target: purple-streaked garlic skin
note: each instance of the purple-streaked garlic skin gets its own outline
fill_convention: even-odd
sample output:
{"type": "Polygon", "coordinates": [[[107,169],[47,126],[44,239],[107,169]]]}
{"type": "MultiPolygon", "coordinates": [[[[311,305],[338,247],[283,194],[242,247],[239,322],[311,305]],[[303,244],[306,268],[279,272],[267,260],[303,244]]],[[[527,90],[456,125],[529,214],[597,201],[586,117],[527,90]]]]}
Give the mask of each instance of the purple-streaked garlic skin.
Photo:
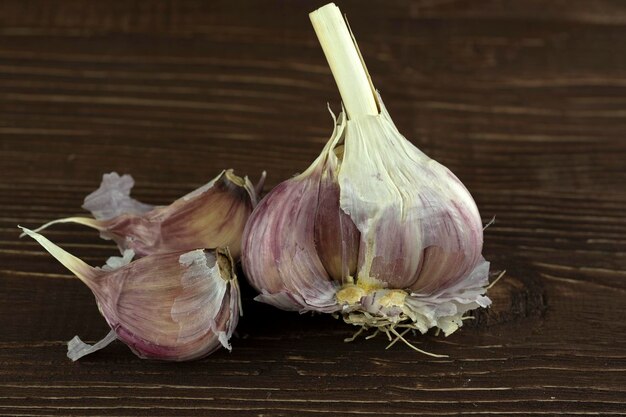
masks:
{"type": "MultiPolygon", "coordinates": [[[[107,268],[93,268],[64,251],[37,233],[23,229],[27,234],[34,238],[87,285],[94,294],[100,311],[117,338],[129,346],[138,357],[168,361],[186,361],[202,358],[223,346],[230,350],[229,340],[238,322],[240,311],[240,298],[232,259],[227,249],[182,251],[149,255],[115,269],[107,268]]],[[[71,357],[74,361],[82,355],[71,357]]]]}
{"type": "Polygon", "coordinates": [[[222,261],[221,272],[216,257],[229,257],[226,251],[195,250],[190,252],[176,252],[143,257],[118,270],[101,275],[96,280],[97,284],[94,292],[101,310],[109,325],[116,333],[119,339],[129,346],[140,357],[160,360],[181,361],[197,359],[205,356],[222,346],[219,336],[220,332],[227,334],[226,341],[230,336],[238,319],[238,309],[231,311],[231,296],[238,300],[237,287],[228,283],[232,278],[232,265],[222,261]]]}
{"type": "MultiPolygon", "coordinates": [[[[113,217],[107,218],[97,215],[104,210],[113,215],[114,210],[105,210],[93,204],[96,195],[104,193],[111,195],[114,191],[109,187],[100,189],[87,197],[84,207],[92,211],[101,225],[101,236],[115,240],[121,250],[131,249],[139,256],[158,253],[202,247],[229,247],[234,258],[239,259],[241,248],[241,236],[247,220],[256,202],[256,195],[252,186],[247,179],[238,178],[229,170],[222,173],[209,184],[179,199],[167,206],[155,207],[142,212],[129,212],[123,210],[133,205],[124,203],[123,209],[113,217]]],[[[99,198],[103,205],[115,198],[99,198]]]]}
{"type": "MultiPolygon", "coordinates": [[[[489,305],[480,293],[488,281],[488,265],[482,257],[482,222],[473,198],[453,173],[421,152],[398,132],[379,97],[381,113],[349,121],[342,112],[331,138],[319,157],[304,173],[280,184],[265,197],[254,210],[244,231],[242,264],[249,281],[261,294],[258,299],[288,310],[339,311],[349,314],[354,310],[389,315],[404,313],[419,316],[420,312],[404,311],[400,305],[378,306],[376,298],[388,302],[385,291],[396,289],[404,291],[410,300],[405,305],[421,306],[427,312],[439,302],[445,303],[456,295],[447,291],[451,288],[459,292],[458,301],[445,311],[455,311],[453,322],[460,326],[460,313],[470,306],[489,305]],[[351,286],[358,287],[355,299],[347,302],[338,291],[351,286]]],[[[441,322],[449,331],[452,327],[443,316],[428,320],[430,324],[441,322]]]]}
{"type": "Polygon", "coordinates": [[[228,247],[234,259],[238,260],[241,250],[241,237],[247,220],[258,200],[257,195],[264,183],[265,172],[255,189],[247,177],[242,178],[235,175],[232,170],[225,170],[207,184],[178,199],[168,206],[153,206],[141,203],[129,196],[135,181],[128,175],[120,176],[116,173],[104,174],[100,188],[85,198],[83,207],[91,212],[94,218],[82,217],[71,217],[52,221],[35,230],[40,231],[53,224],[62,223],[78,223],[97,229],[103,238],[114,240],[122,253],[128,249],[133,250],[136,256],[144,256],[152,254],[200,248],[228,247]]]}
{"type": "Polygon", "coordinates": [[[348,276],[356,276],[358,261],[360,233],[350,217],[340,207],[340,189],[337,180],[338,162],[336,156],[333,154],[328,156],[326,163],[319,182],[318,200],[315,215],[315,240],[317,252],[327,272],[334,281],[341,283],[348,276]]]}
{"type": "Polygon", "coordinates": [[[281,308],[295,310],[309,309],[319,311],[334,310],[338,307],[334,300],[334,286],[330,277],[316,252],[315,231],[315,218],[309,215],[317,203],[320,171],[316,171],[309,176],[294,177],[274,188],[258,205],[259,209],[253,212],[244,231],[243,252],[250,255],[242,259],[244,269],[251,284],[261,292],[267,294],[265,301],[281,308]],[[279,205],[281,210],[275,210],[279,205]]]}

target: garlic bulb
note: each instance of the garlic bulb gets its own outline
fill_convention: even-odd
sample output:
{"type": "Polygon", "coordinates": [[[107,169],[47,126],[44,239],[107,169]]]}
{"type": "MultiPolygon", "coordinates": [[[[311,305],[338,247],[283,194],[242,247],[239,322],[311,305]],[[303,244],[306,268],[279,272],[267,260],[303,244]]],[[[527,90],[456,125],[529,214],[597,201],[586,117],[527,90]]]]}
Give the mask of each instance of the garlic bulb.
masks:
{"type": "Polygon", "coordinates": [[[247,219],[257,202],[257,192],[262,188],[265,176],[264,172],[256,191],[247,177],[241,178],[235,175],[232,170],[225,170],[210,182],[186,195],[167,206],[156,207],[142,203],[129,196],[135,180],[129,175],[120,176],[115,172],[104,175],[100,188],[86,197],[83,207],[91,212],[94,218],[82,217],[73,217],[52,221],[35,230],[40,231],[53,224],[72,222],[82,224],[99,230],[103,238],[115,240],[122,252],[126,249],[131,249],[140,256],[158,253],[209,247],[228,247],[233,257],[238,260],[240,253],[241,237],[247,219]]]}
{"type": "Polygon", "coordinates": [[[104,268],[93,268],[34,231],[22,228],[24,232],[41,244],[44,248],[87,285],[94,294],[100,311],[112,330],[104,339],[92,346],[85,344],[77,336],[68,343],[68,357],[74,360],[100,349],[116,339],[125,342],[138,357],[172,361],[182,361],[200,358],[209,354],[221,346],[231,349],[229,340],[237,324],[240,312],[239,290],[229,249],[200,249],[149,255],[129,263],[133,251],[126,251],[124,257],[111,259],[104,268]]]}
{"type": "Polygon", "coordinates": [[[417,330],[423,333],[433,327],[440,328],[447,336],[461,326],[466,311],[491,304],[485,295],[489,266],[481,255],[483,239],[482,222],[474,200],[458,178],[444,166],[429,158],[400,134],[373,87],[355,42],[337,7],[330,3],[311,14],[311,19],[341,93],[345,109],[335,121],[334,131],[320,155],[305,172],[280,184],[267,195],[254,210],[245,229],[242,254],[244,272],[253,286],[261,293],[256,299],[287,310],[339,313],[346,322],[369,329],[381,330],[404,340],[400,331],[417,330]]]}

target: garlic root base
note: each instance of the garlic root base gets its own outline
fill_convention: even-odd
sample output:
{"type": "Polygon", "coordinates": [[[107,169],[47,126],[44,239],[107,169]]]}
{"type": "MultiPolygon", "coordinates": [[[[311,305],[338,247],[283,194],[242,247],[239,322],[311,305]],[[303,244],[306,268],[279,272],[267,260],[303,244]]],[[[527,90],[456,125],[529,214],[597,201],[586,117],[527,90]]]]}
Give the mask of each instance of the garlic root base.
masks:
{"type": "Polygon", "coordinates": [[[365,339],[371,338],[380,333],[386,334],[390,341],[388,348],[401,341],[416,351],[435,357],[446,357],[421,350],[406,340],[404,335],[412,331],[418,331],[422,334],[433,328],[447,336],[453,333],[461,327],[464,320],[471,318],[466,313],[480,307],[488,307],[492,301],[485,295],[486,291],[500,279],[504,273],[503,272],[489,285],[489,263],[483,259],[464,279],[452,286],[431,294],[420,294],[398,289],[375,288],[365,289],[359,286],[358,279],[356,284],[349,283],[337,292],[338,301],[342,306],[342,310],[334,314],[337,318],[341,317],[345,323],[360,327],[354,335],[345,341],[352,341],[365,331],[373,329],[374,333],[365,339]]]}
{"type": "MultiPolygon", "coordinates": [[[[366,312],[353,313],[342,316],[345,323],[361,327],[351,337],[344,339],[344,342],[352,342],[363,333],[371,329],[375,329],[375,332],[365,337],[366,340],[372,339],[381,333],[385,333],[390,342],[385,349],[391,348],[396,342],[401,341],[414,350],[418,352],[432,357],[441,358],[447,358],[449,355],[437,354],[420,349],[407,340],[404,336],[411,331],[419,330],[416,324],[412,323],[410,317],[402,315],[392,320],[387,317],[376,317],[366,312]]],[[[337,314],[335,318],[340,318],[337,314]]]]}

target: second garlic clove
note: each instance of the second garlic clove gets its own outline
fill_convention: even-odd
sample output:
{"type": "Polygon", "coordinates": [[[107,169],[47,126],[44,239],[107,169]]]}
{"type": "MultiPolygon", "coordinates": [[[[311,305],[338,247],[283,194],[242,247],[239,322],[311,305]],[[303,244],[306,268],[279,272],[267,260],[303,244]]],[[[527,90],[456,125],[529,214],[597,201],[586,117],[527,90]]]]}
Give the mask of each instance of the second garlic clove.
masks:
{"type": "Polygon", "coordinates": [[[139,259],[115,269],[94,268],[60,248],[38,233],[23,228],[24,232],[38,242],[51,254],[87,285],[94,294],[100,311],[115,335],[110,334],[97,346],[90,347],[75,337],[70,344],[68,355],[74,360],[107,344],[115,338],[125,342],[138,357],[170,361],[183,361],[201,358],[221,347],[231,348],[229,340],[238,322],[240,311],[240,296],[232,259],[227,249],[200,249],[151,255],[139,259]]]}
{"type": "MultiPolygon", "coordinates": [[[[257,192],[247,177],[242,178],[234,174],[233,170],[225,170],[208,183],[180,198],[167,206],[151,206],[140,202],[130,197],[130,192],[134,184],[133,178],[128,175],[120,176],[116,173],[105,174],[99,189],[87,196],[83,207],[91,212],[95,218],[74,217],[52,221],[37,229],[38,232],[53,224],[68,222],[79,223],[99,230],[102,237],[114,240],[122,252],[126,249],[132,249],[138,257],[156,253],[193,249],[201,247],[228,247],[234,259],[239,259],[241,247],[241,237],[247,220],[258,200],[257,192]]],[[[265,173],[258,184],[262,187],[265,173]]]]}

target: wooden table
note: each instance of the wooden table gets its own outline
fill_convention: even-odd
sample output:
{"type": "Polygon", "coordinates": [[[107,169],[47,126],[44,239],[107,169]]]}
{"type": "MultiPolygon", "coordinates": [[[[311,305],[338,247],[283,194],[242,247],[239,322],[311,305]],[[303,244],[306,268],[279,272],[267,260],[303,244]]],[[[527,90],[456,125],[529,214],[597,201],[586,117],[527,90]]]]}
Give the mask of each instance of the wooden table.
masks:
{"type": "MultiPolygon", "coordinates": [[[[138,1],[101,2],[16,0],[0,2],[0,415],[214,416],[463,415],[626,414],[626,3],[619,1],[388,1],[340,3],[358,38],[372,76],[400,130],[426,153],[451,168],[473,193],[485,221],[496,215],[497,223],[486,230],[484,253],[496,270],[507,269],[507,276],[491,290],[495,305],[448,338],[429,335],[411,339],[421,348],[451,356],[446,359],[429,358],[398,344],[386,351],[384,338],[343,343],[353,330],[334,318],[282,312],[253,301],[253,289],[244,287],[244,313],[231,353],[222,350],[199,362],[176,364],[138,360],[121,342],[73,364],[65,356],[66,342],[77,334],[91,342],[108,332],[89,290],[30,239],[18,239],[17,224],[33,227],[55,218],[79,214],[83,197],[96,188],[104,172],[132,173],[137,182],[135,197],[150,203],[166,203],[207,181],[224,167],[256,178],[264,168],[269,172],[266,190],[303,169],[318,155],[332,129],[326,103],[339,110],[339,95],[306,14],[324,2],[138,1]]],[[[93,265],[99,265],[117,249],[86,228],[68,225],[51,228],[45,235],[93,265]]]]}

